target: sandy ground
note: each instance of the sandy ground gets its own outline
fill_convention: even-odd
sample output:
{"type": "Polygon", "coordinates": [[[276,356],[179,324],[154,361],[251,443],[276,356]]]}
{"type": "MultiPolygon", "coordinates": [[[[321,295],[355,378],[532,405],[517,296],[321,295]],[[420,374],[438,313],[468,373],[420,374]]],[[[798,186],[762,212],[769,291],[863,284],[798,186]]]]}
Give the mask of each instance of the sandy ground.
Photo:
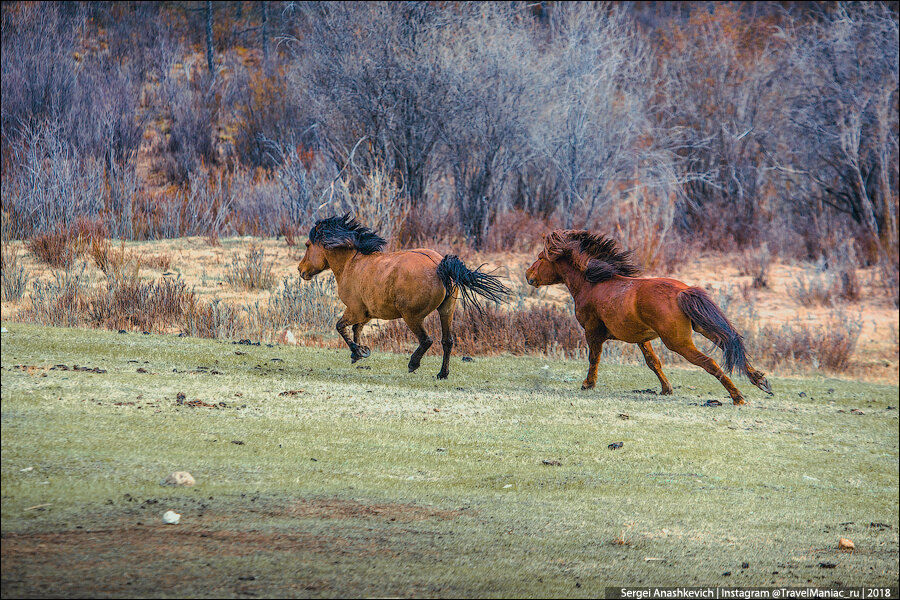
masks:
{"type": "MultiPolygon", "coordinates": [[[[843,321],[859,321],[863,327],[848,376],[875,382],[898,383],[898,329],[900,325],[900,313],[878,284],[877,269],[860,269],[856,273],[864,291],[859,301],[828,306],[803,307],[792,294],[799,278],[811,275],[814,265],[792,262],[776,262],[771,266],[769,287],[762,289],[752,289],[750,276],[738,274],[743,256],[736,255],[701,255],[671,272],[651,271],[645,275],[674,277],[692,285],[704,287],[714,294],[731,296],[733,304],[725,307],[727,313],[752,309],[762,324],[772,325],[805,323],[819,325],[838,324],[843,321]]],[[[302,246],[289,248],[282,239],[263,239],[248,237],[223,238],[218,245],[210,245],[202,236],[149,242],[130,242],[123,245],[127,251],[144,258],[169,258],[171,266],[168,270],[143,266],[140,272],[142,278],[180,277],[203,298],[217,298],[238,303],[264,302],[271,292],[238,290],[226,281],[226,274],[234,259],[245,255],[251,245],[263,248],[277,282],[286,277],[297,278],[296,266],[302,254],[302,246]]],[[[525,284],[524,271],[537,254],[483,254],[459,251],[461,258],[472,267],[485,263],[485,269],[507,277],[521,304],[551,303],[564,304],[572,301],[564,286],[536,289],[525,284]]],[[[54,270],[41,264],[17,242],[12,242],[19,250],[19,259],[32,279],[50,280],[54,270]]],[[[28,294],[19,302],[2,302],[2,319],[12,320],[29,305],[28,294]]],[[[102,281],[104,276],[85,255],[85,274],[92,283],[102,281]]]]}

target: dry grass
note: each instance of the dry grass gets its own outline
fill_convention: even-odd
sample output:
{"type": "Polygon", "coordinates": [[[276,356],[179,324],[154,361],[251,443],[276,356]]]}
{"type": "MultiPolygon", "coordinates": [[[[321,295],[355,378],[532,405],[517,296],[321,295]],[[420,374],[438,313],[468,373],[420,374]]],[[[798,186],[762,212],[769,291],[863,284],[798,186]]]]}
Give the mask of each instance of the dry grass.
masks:
{"type": "Polygon", "coordinates": [[[29,278],[18,256],[18,248],[4,242],[2,246],[2,267],[0,267],[0,274],[2,274],[2,287],[0,287],[0,291],[3,301],[18,301],[24,296],[29,278]]]}
{"type": "Polygon", "coordinates": [[[235,256],[232,261],[225,275],[226,280],[234,287],[250,291],[257,290],[269,290],[274,284],[276,279],[272,272],[273,265],[271,260],[266,259],[265,250],[255,244],[251,244],[244,256],[235,256]]]}

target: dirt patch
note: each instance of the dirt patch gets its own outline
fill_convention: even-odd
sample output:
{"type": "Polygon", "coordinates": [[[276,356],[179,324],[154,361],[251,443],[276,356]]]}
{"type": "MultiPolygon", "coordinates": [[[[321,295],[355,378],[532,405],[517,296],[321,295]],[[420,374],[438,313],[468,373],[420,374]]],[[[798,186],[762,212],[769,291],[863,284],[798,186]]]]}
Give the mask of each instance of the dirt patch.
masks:
{"type": "Polygon", "coordinates": [[[394,523],[455,519],[460,513],[405,504],[373,504],[337,499],[300,500],[285,506],[262,506],[258,508],[224,512],[208,511],[178,525],[139,524],[127,517],[112,517],[113,527],[34,533],[2,533],[2,597],[101,597],[182,595],[187,596],[274,596],[343,595],[359,596],[391,594],[389,590],[368,587],[372,584],[346,580],[339,565],[362,564],[373,561],[402,559],[430,563],[439,561],[441,555],[431,545],[431,534],[422,537],[415,531],[392,527],[394,523]],[[287,563],[336,565],[334,574],[305,575],[303,571],[286,572],[278,566],[287,563]],[[296,527],[285,527],[284,518],[338,520],[333,523],[297,523],[296,527]],[[363,524],[352,523],[349,518],[369,521],[363,524]]]}
{"type": "Polygon", "coordinates": [[[442,520],[451,520],[456,518],[462,513],[458,511],[442,510],[407,504],[378,504],[372,505],[353,501],[333,499],[323,500],[301,500],[290,506],[286,512],[291,516],[301,518],[338,519],[380,519],[399,522],[413,522],[431,519],[442,520]]]}

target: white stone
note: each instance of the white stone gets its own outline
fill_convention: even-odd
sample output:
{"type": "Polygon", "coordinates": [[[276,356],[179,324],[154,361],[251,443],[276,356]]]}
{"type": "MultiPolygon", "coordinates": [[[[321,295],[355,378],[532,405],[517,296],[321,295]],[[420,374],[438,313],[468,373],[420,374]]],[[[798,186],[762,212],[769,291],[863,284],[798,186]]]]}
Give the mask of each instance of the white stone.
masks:
{"type": "Polygon", "coordinates": [[[195,485],[195,480],[189,472],[183,471],[177,471],[179,472],[174,472],[161,482],[162,485],[168,485],[190,487],[195,485]]]}
{"type": "Polygon", "coordinates": [[[170,510],[163,514],[162,518],[164,523],[169,524],[178,524],[180,520],[181,515],[170,510]]]}

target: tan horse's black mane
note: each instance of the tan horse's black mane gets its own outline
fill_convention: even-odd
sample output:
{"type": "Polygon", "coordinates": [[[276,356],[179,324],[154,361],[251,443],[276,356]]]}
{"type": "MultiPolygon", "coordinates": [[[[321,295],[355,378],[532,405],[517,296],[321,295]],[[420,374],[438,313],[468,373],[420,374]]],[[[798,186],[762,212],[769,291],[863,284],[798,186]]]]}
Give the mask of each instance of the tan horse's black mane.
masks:
{"type": "Polygon", "coordinates": [[[318,244],[327,249],[342,248],[352,248],[358,250],[361,254],[368,255],[382,250],[386,244],[386,240],[371,229],[362,225],[348,213],[341,216],[335,216],[317,221],[310,231],[309,238],[311,243],[318,244]]]}
{"type": "Polygon", "coordinates": [[[621,250],[616,241],[608,237],[585,230],[556,231],[547,239],[548,251],[553,254],[560,255],[564,249],[570,253],[573,263],[582,271],[589,282],[598,283],[608,280],[615,276],[635,277],[641,273],[641,269],[634,261],[632,250],[621,250]]]}

